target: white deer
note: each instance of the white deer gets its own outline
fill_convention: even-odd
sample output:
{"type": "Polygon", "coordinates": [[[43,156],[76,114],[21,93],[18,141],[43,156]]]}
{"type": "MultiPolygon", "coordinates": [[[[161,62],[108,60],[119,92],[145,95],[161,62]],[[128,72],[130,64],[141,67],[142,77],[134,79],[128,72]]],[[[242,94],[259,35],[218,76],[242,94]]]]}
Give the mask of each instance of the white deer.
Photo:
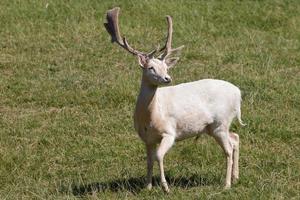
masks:
{"type": "Polygon", "coordinates": [[[134,116],[134,127],[145,144],[147,153],[147,188],[152,189],[152,181],[153,163],[155,159],[159,162],[159,166],[162,186],[165,192],[169,192],[169,188],[165,176],[164,171],[163,158],[174,142],[199,135],[203,133],[213,136],[224,151],[227,160],[227,167],[225,184],[225,188],[231,188],[231,182],[239,179],[239,170],[238,166],[239,156],[239,136],[235,133],[229,131],[232,120],[236,117],[242,126],[240,106],[241,102],[241,94],[239,88],[228,82],[220,80],[207,79],[166,87],[159,88],[158,85],[166,85],[171,82],[171,78],[168,74],[168,70],[178,61],[177,57],[170,57],[171,53],[181,50],[183,46],[175,49],[171,49],[172,33],[172,18],[167,15],[168,29],[168,33],[166,42],[163,48],[158,48],[150,53],[144,53],[132,48],[128,43],[125,37],[121,37],[118,24],[118,17],[120,8],[117,7],[107,11],[107,21],[104,25],[111,36],[112,40],[138,58],[139,64],[142,70],[142,78],[140,92],[137,101],[134,116]],[[155,59],[153,55],[158,52],[163,53],[155,59]]]}

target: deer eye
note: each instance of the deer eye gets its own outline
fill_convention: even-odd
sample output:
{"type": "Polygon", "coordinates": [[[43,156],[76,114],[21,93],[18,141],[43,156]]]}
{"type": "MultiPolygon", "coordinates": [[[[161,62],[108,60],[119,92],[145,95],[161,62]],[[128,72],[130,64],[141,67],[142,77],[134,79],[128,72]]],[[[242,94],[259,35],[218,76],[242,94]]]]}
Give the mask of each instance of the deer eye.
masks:
{"type": "Polygon", "coordinates": [[[148,69],[153,72],[155,72],[155,71],[154,67],[149,67],[148,69]]]}

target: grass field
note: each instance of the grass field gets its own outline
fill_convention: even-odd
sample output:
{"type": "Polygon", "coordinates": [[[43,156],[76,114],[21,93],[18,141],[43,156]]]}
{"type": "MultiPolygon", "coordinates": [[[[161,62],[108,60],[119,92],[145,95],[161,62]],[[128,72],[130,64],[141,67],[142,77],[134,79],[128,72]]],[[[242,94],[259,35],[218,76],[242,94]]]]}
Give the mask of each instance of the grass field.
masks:
{"type": "Polygon", "coordinates": [[[164,199],[300,199],[300,22],[300,2],[296,0],[244,1],[201,1],[191,0],[153,1],[55,0],[0,0],[0,199],[164,199]],[[224,79],[240,87],[243,93],[242,117],[247,126],[243,127],[233,124],[232,129],[239,133],[241,141],[240,158],[240,181],[229,190],[222,190],[225,174],[225,159],[221,150],[212,138],[203,135],[197,142],[192,139],[177,143],[167,155],[165,161],[165,170],[171,186],[171,194],[165,195],[159,186],[157,163],[154,169],[157,183],[151,192],[144,188],[146,169],[145,147],[134,131],[132,116],[139,87],[141,73],[136,59],[112,43],[103,26],[105,11],[115,6],[121,6],[120,26],[123,33],[134,47],[147,52],[159,43],[163,44],[166,31],[165,15],[172,15],[174,20],[174,46],[185,45],[181,60],[171,72],[174,84],[206,78],[224,79]]]}

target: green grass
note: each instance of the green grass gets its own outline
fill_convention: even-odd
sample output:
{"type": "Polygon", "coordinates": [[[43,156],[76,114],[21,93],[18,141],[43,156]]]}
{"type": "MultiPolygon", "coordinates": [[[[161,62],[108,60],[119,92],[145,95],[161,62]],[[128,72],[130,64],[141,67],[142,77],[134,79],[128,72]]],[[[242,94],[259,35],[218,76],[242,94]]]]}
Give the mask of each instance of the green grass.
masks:
{"type": "Polygon", "coordinates": [[[267,1],[157,1],[135,1],[71,0],[67,1],[51,0],[0,0],[0,199],[152,199],[300,199],[300,1],[271,0],[267,1]],[[149,51],[159,43],[163,43],[166,30],[165,14],[173,15],[174,21],[174,46],[185,45],[181,61],[171,72],[175,84],[206,78],[215,78],[227,80],[240,87],[243,93],[242,119],[248,124],[245,128],[233,124],[232,129],[239,133],[241,139],[240,162],[240,181],[227,192],[222,189],[225,173],[225,160],[221,150],[209,136],[201,137],[198,141],[188,140],[176,144],[166,157],[165,168],[171,187],[171,194],[165,195],[159,186],[157,165],[155,167],[156,185],[151,192],[144,189],[146,166],[144,146],[133,129],[132,115],[140,83],[140,71],[136,59],[110,43],[110,39],[103,26],[105,11],[115,6],[121,6],[120,26],[123,33],[134,46],[143,51],[149,51]]]}

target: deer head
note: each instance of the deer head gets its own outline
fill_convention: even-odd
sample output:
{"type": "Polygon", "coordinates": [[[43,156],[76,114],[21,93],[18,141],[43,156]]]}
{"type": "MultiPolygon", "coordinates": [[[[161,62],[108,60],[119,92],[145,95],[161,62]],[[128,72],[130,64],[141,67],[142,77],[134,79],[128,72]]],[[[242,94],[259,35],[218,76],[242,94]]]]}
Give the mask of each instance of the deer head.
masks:
{"type": "Polygon", "coordinates": [[[167,16],[168,28],[168,32],[166,42],[164,46],[160,50],[158,46],[158,48],[154,50],[149,53],[142,52],[135,49],[130,46],[126,38],[121,36],[118,23],[118,17],[120,9],[119,7],[116,7],[107,11],[107,23],[104,23],[105,28],[111,36],[111,41],[116,42],[119,46],[123,48],[133,55],[137,56],[139,64],[143,70],[143,77],[147,79],[151,84],[156,85],[167,84],[171,82],[171,78],[168,74],[168,69],[175,65],[179,59],[178,57],[172,57],[170,56],[172,53],[179,52],[184,46],[179,47],[174,49],[173,50],[171,46],[172,40],[172,30],[173,32],[172,23],[172,18],[169,16],[167,16]],[[160,53],[160,55],[155,58],[155,53],[160,53]]]}

